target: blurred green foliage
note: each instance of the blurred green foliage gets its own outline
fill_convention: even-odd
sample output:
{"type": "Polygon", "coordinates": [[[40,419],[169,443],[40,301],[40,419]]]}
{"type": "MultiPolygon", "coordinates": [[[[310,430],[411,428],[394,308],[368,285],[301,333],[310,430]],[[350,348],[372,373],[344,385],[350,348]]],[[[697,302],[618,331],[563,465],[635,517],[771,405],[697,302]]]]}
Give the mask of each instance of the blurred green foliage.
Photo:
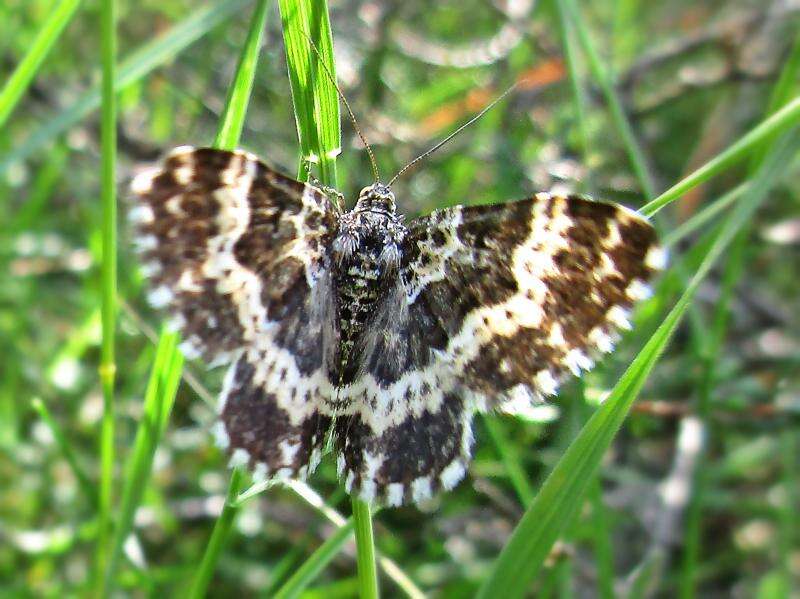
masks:
{"type": "MultiPolygon", "coordinates": [[[[656,369],[606,459],[597,484],[577,522],[564,534],[531,591],[538,596],[602,596],[631,594],[782,597],[800,586],[797,440],[800,388],[798,162],[791,158],[737,250],[741,273],[730,279],[723,266],[702,285],[687,320],[656,369]],[[698,516],[696,553],[684,551],[692,529],[684,523],[688,501],[698,516]],[[722,345],[713,353],[712,322],[727,314],[722,345]],[[699,430],[710,441],[702,456],[691,448],[699,430]],[[729,303],[718,301],[729,279],[734,282],[729,303]]],[[[84,2],[55,41],[27,91],[0,129],[0,524],[0,596],[58,596],[88,593],[98,519],[85,481],[97,482],[97,446],[102,400],[97,371],[100,352],[100,276],[99,111],[86,97],[99,89],[98,2],[84,2]]],[[[591,189],[594,195],[638,207],[648,202],[576,38],[576,69],[586,99],[581,130],[554,3],[528,0],[413,2],[330,1],[338,80],[376,154],[384,180],[518,80],[520,90],[395,185],[400,208],[410,215],[451,204],[503,202],[543,189],[591,189]]],[[[578,3],[577,7],[627,115],[659,193],[729,146],[763,118],[798,29],[797,9],[781,3],[710,1],[578,3]]],[[[672,248],[674,267],[638,314],[637,327],[600,367],[562,392],[552,409],[540,409],[529,420],[495,417],[478,426],[476,456],[467,481],[428,507],[382,511],[375,520],[377,547],[420,587],[435,596],[466,597],[475,592],[539,484],[667,311],[704,255],[703,244],[718,222],[716,217],[672,248]]],[[[120,74],[129,74],[119,92],[120,196],[134,169],[177,144],[211,144],[248,28],[253,2],[120,1],[119,5],[120,74]]],[[[190,363],[148,483],[119,579],[121,590],[138,596],[182,593],[195,572],[227,489],[228,471],[208,432],[220,373],[190,363]]],[[[293,490],[274,488],[243,505],[208,592],[217,597],[239,593],[268,596],[331,534],[331,525],[293,490]]],[[[126,226],[121,226],[117,396],[117,445],[121,461],[128,456],[141,414],[160,316],[146,308],[126,226]]],[[[295,173],[299,150],[277,6],[271,7],[241,145],[288,173],[295,173]]],[[[0,90],[29,50],[58,1],[10,0],[0,5],[0,90]]],[[[740,166],[695,189],[658,215],[658,227],[666,234],[753,174],[740,166]]],[[[337,162],[339,188],[350,198],[372,179],[365,155],[345,120],[342,153],[337,162]]],[[[334,558],[306,596],[352,597],[356,584],[352,550],[345,549],[334,558]]],[[[348,512],[333,466],[327,459],[310,483],[330,505],[348,512]]],[[[385,596],[403,594],[384,577],[385,596]]]]}

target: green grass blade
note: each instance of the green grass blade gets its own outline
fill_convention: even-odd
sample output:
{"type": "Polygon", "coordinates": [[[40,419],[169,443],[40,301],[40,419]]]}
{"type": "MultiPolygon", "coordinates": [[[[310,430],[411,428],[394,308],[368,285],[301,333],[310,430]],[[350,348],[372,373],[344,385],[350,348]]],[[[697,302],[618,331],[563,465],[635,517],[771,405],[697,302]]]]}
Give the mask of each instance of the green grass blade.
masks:
{"type": "MultiPolygon", "coordinates": [[[[341,149],[341,138],[339,100],[334,80],[335,76],[332,38],[326,0],[279,0],[285,47],[301,154],[298,170],[300,179],[306,179],[305,162],[319,164],[320,179],[324,184],[336,187],[335,160],[341,149]]],[[[369,505],[357,499],[352,500],[354,528],[356,532],[357,560],[360,597],[378,597],[374,542],[369,505]]]]}
{"type": "Polygon", "coordinates": [[[259,0],[256,5],[248,35],[237,65],[235,78],[228,91],[225,108],[214,143],[214,147],[231,150],[235,148],[241,135],[254,80],[259,51],[265,27],[268,2],[264,0],[259,0]]]}
{"type": "Polygon", "coordinates": [[[524,596],[530,582],[537,576],[553,544],[569,523],[583,500],[583,495],[604,454],[624,420],[635,398],[691,302],[698,287],[713,265],[738,232],[765,198],[782,167],[795,149],[783,139],[778,150],[774,150],[761,168],[747,197],[738,204],[725,223],[682,296],[617,383],[608,398],[593,415],[561,458],[543,485],[533,503],[521,520],[497,560],[491,575],[487,578],[478,595],[482,598],[497,597],[511,598],[524,596]]]}
{"type": "Polygon", "coordinates": [[[117,215],[116,192],[116,91],[114,86],[116,66],[116,0],[102,0],[100,17],[102,77],[101,82],[102,111],[101,118],[101,192],[102,214],[101,316],[102,326],[101,355],[99,370],[103,396],[103,410],[100,434],[100,457],[101,467],[98,493],[99,527],[96,550],[97,585],[102,586],[107,564],[112,526],[115,450],[115,401],[114,390],[116,369],[115,358],[115,332],[117,313],[116,297],[117,289],[117,215]]]}
{"type": "Polygon", "coordinates": [[[319,164],[319,179],[326,185],[336,187],[336,172],[335,161],[341,150],[341,134],[339,100],[336,88],[327,73],[335,77],[332,36],[326,0],[279,0],[287,62],[301,154],[298,177],[305,181],[306,175],[304,161],[319,164]],[[310,44],[309,38],[319,51],[319,57],[310,44]],[[320,59],[324,61],[325,67],[320,66],[320,59]]]}
{"type": "Polygon", "coordinates": [[[523,506],[530,505],[535,496],[533,485],[527,475],[523,466],[516,446],[508,440],[502,422],[492,416],[488,416],[483,419],[487,430],[493,442],[499,453],[510,482],[523,506]]]}
{"type": "Polygon", "coordinates": [[[238,508],[234,507],[234,503],[243,483],[244,473],[236,467],[232,473],[223,509],[215,524],[212,534],[200,564],[187,594],[189,599],[200,599],[206,595],[206,591],[214,573],[222,549],[227,539],[235,517],[238,513],[238,508]]]}
{"type": "MultiPolygon", "coordinates": [[[[318,163],[321,181],[328,186],[336,186],[335,160],[341,150],[341,136],[339,100],[335,84],[335,66],[333,58],[333,46],[326,0],[279,0],[286,54],[301,152],[298,170],[300,178],[306,179],[305,162],[318,163]],[[318,52],[313,51],[312,41],[318,52]]],[[[354,525],[356,533],[357,559],[360,597],[378,597],[377,575],[372,527],[369,505],[355,498],[352,503],[354,525]]]]}
{"type": "Polygon", "coordinates": [[[557,7],[566,14],[576,33],[580,44],[587,59],[589,68],[594,78],[600,86],[610,112],[614,125],[622,140],[632,166],[644,193],[647,198],[654,198],[656,187],[646,161],[644,152],[635,135],[616,90],[611,74],[604,67],[601,59],[595,48],[582,17],[574,5],[573,0],[554,0],[561,6],[557,7]]]}
{"type": "Polygon", "coordinates": [[[31,45],[28,51],[0,92],[0,129],[2,127],[19,101],[25,93],[44,60],[64,29],[70,22],[80,4],[80,0],[62,0],[53,10],[31,45]]]}
{"type": "Polygon", "coordinates": [[[79,464],[72,446],[67,440],[63,432],[55,420],[52,416],[44,402],[38,398],[34,398],[31,405],[51,432],[56,443],[63,455],[77,481],[83,495],[89,504],[95,507],[97,500],[97,494],[95,490],[95,486],[91,481],[85,471],[79,464]]]}
{"type": "Polygon", "coordinates": [[[662,238],[662,242],[665,247],[671,247],[676,245],[680,241],[686,238],[693,233],[700,230],[706,225],[712,222],[718,216],[737,201],[738,201],[747,189],[747,183],[744,183],[727,192],[715,200],[710,202],[697,212],[689,219],[670,231],[662,238]]]}
{"type": "MultiPolygon", "coordinates": [[[[169,61],[231,15],[239,12],[251,0],[218,0],[198,10],[157,39],[143,46],[119,63],[116,76],[115,89],[119,91],[139,80],[158,67],[169,61]]],[[[47,118],[42,126],[34,130],[26,139],[15,145],[11,151],[0,160],[0,174],[4,173],[11,165],[35,155],[53,139],[68,130],[100,106],[101,96],[99,87],[95,87],[84,94],[71,105],[53,117],[47,118]]]]}
{"type": "Polygon", "coordinates": [[[647,216],[651,216],[668,204],[678,199],[685,193],[741,161],[754,151],[761,147],[762,143],[775,135],[787,131],[800,120],[800,96],[790,102],[763,121],[725,150],[641,208],[640,212],[647,216]]]}
{"type": "MultiPolygon", "coordinates": [[[[234,78],[228,92],[225,110],[219,124],[214,146],[223,149],[233,149],[238,144],[252,89],[259,52],[261,39],[266,20],[267,0],[259,0],[251,18],[249,32],[241,53],[234,78]]],[[[225,503],[221,513],[215,523],[212,535],[188,593],[188,597],[203,597],[212,578],[222,549],[228,537],[235,518],[239,510],[237,499],[242,487],[244,475],[237,467],[231,474],[225,503]]]]}
{"type": "Polygon", "coordinates": [[[319,547],[273,595],[273,599],[293,599],[299,596],[303,591],[322,571],[338,553],[352,534],[354,525],[353,520],[349,520],[341,526],[319,547]]]}
{"type": "Polygon", "coordinates": [[[106,592],[111,588],[125,542],[132,530],[135,513],[139,505],[151,473],[154,456],[168,423],[181,375],[183,356],[177,349],[177,334],[161,334],[152,370],[145,396],[143,418],[139,424],[132,452],[128,462],[111,552],[105,576],[106,592]]]}

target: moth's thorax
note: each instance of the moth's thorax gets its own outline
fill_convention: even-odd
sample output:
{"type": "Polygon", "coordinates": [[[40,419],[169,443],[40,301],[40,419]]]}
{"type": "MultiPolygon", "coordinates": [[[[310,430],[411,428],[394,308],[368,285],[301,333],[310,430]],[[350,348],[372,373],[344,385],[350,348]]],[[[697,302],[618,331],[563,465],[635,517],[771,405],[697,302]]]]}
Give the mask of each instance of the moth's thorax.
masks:
{"type": "Polygon", "coordinates": [[[355,207],[340,217],[338,229],[332,247],[334,281],[337,289],[338,308],[343,350],[341,368],[345,373],[343,382],[347,382],[348,363],[355,363],[353,349],[377,303],[393,280],[397,277],[402,257],[402,244],[407,231],[396,211],[394,196],[388,187],[378,183],[362,190],[355,207]]]}

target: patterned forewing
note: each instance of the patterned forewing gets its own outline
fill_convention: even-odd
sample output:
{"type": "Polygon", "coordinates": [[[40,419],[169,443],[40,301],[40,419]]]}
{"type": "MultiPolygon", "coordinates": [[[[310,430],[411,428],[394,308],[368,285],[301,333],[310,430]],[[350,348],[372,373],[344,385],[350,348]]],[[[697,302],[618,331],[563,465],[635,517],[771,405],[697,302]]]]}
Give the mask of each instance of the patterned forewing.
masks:
{"type": "Polygon", "coordinates": [[[428,368],[451,371],[455,384],[463,389],[478,410],[493,407],[508,408],[520,399],[535,400],[554,393],[561,379],[592,367],[596,354],[611,351],[619,328],[629,328],[628,316],[633,303],[649,294],[647,282],[665,261],[652,226],[640,215],[619,205],[591,201],[577,196],[557,196],[541,193],[530,199],[502,205],[449,208],[412,223],[407,264],[404,273],[411,321],[428,323],[434,340],[446,339],[430,355],[428,368]]]}
{"type": "Polygon", "coordinates": [[[166,307],[185,340],[181,347],[188,357],[202,357],[213,363],[237,362],[230,367],[220,407],[222,424],[217,436],[238,462],[247,461],[259,472],[297,474],[310,459],[317,404],[332,391],[324,368],[336,342],[326,251],[337,218],[326,196],[316,189],[275,172],[248,153],[186,147],[171,152],[162,165],[138,175],[131,186],[139,202],[131,211],[144,271],[151,281],[150,301],[157,307],[166,307]],[[254,416],[262,413],[273,418],[268,432],[254,416]]]}

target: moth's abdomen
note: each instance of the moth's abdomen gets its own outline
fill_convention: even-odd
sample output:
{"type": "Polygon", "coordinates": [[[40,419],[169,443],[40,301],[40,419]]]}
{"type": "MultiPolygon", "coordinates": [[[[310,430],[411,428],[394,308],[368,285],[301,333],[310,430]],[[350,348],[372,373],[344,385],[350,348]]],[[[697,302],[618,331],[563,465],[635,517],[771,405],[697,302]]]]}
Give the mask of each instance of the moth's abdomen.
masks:
{"type": "Polygon", "coordinates": [[[339,380],[342,385],[349,384],[354,378],[359,360],[358,342],[363,333],[380,298],[384,274],[379,264],[367,254],[356,253],[352,259],[340,264],[335,277],[341,336],[340,345],[341,351],[339,380]]]}

